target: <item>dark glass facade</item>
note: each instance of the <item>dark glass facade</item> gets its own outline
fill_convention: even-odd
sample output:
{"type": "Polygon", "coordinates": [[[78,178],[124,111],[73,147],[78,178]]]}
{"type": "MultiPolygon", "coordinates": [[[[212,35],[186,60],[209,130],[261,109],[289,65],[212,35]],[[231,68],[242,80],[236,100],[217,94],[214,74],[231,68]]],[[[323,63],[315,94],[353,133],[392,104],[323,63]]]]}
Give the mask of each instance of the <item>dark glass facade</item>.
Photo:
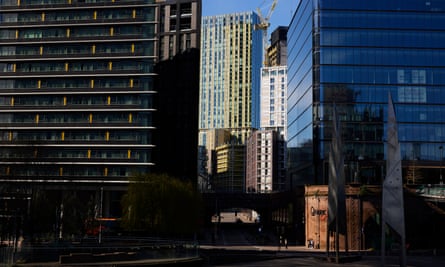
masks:
{"type": "Polygon", "coordinates": [[[445,24],[445,1],[404,1],[302,0],[290,24],[288,35],[288,126],[289,172],[292,184],[327,184],[327,165],[332,129],[332,110],[334,102],[340,114],[344,147],[346,180],[350,183],[380,183],[385,174],[386,154],[386,134],[388,93],[392,95],[395,105],[401,151],[404,179],[406,183],[439,183],[439,171],[442,166],[445,137],[445,24]]]}
{"type": "Polygon", "coordinates": [[[155,56],[156,5],[153,0],[121,0],[111,1],[49,0],[45,1],[25,0],[1,0],[0,6],[0,180],[12,182],[73,183],[79,185],[118,185],[127,183],[129,176],[135,173],[150,171],[152,165],[153,133],[155,127],[153,121],[155,90],[153,84],[155,56]]]}

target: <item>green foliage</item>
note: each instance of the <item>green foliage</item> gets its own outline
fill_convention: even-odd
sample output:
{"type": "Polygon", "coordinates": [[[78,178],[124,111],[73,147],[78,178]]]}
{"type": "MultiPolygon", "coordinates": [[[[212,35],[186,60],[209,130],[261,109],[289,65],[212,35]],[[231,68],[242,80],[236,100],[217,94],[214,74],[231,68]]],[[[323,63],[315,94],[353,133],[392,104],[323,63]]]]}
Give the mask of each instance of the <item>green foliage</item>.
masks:
{"type": "Polygon", "coordinates": [[[197,230],[199,217],[202,205],[200,196],[191,183],[182,181],[164,174],[140,174],[131,178],[129,187],[127,192],[122,199],[123,212],[122,221],[122,225],[126,230],[133,231],[142,231],[160,235],[173,235],[180,236],[192,234],[197,230]]]}

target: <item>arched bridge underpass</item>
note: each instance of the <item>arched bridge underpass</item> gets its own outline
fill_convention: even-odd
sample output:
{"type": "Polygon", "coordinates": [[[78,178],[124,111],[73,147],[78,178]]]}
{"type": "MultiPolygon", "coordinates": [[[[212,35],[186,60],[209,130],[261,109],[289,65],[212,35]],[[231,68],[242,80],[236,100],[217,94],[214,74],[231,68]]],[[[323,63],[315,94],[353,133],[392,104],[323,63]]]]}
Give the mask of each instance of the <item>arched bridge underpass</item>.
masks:
{"type": "Polygon", "coordinates": [[[268,224],[271,222],[272,212],[282,208],[287,208],[291,204],[297,209],[293,211],[296,211],[304,208],[304,190],[295,190],[293,191],[266,193],[223,193],[219,192],[205,193],[202,194],[205,210],[204,215],[207,221],[213,215],[227,209],[236,208],[242,208],[254,210],[260,214],[262,219],[262,224],[268,224]]]}

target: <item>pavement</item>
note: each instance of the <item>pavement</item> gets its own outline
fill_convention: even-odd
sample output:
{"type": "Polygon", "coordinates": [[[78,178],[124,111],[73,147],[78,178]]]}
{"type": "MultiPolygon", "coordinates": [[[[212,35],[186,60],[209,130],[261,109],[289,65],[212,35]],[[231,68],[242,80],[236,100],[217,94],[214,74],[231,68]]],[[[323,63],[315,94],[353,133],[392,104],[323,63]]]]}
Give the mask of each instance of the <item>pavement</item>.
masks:
{"type": "MultiPolygon", "coordinates": [[[[200,253],[204,260],[205,266],[218,266],[222,267],[229,266],[272,266],[276,267],[301,266],[317,266],[321,267],[338,266],[333,252],[328,259],[325,249],[309,248],[305,246],[292,244],[285,248],[284,246],[272,245],[279,243],[275,236],[262,233],[262,239],[258,240],[258,234],[247,229],[232,227],[229,225],[223,225],[218,229],[210,229],[207,233],[207,237],[199,241],[200,253]],[[265,240],[265,244],[260,242],[265,240]]],[[[412,267],[445,267],[445,252],[443,249],[434,255],[432,250],[416,251],[411,250],[407,252],[407,266],[412,267]]],[[[382,266],[382,258],[379,251],[367,250],[361,251],[350,251],[349,254],[341,253],[339,259],[341,265],[350,266],[382,266]]],[[[388,251],[388,256],[385,257],[385,266],[400,266],[398,253],[388,251]]]]}
{"type": "MultiPolygon", "coordinates": [[[[268,266],[279,267],[315,266],[320,267],[348,266],[353,267],[378,266],[382,266],[382,257],[373,251],[351,251],[349,254],[341,253],[339,258],[340,264],[336,263],[334,254],[328,259],[324,250],[308,248],[303,246],[290,246],[286,247],[255,245],[244,245],[199,245],[200,257],[191,257],[163,259],[151,259],[131,261],[84,263],[61,264],[57,262],[35,263],[19,263],[13,266],[30,267],[56,267],[81,266],[85,267],[89,266],[93,267],[116,266],[161,266],[165,267],[170,266],[192,267],[196,266],[207,267],[213,266],[226,267],[231,267],[235,266],[244,267],[264,267],[268,266]]],[[[441,267],[445,266],[445,255],[434,256],[426,252],[415,252],[407,255],[407,267],[441,267]]],[[[385,266],[400,266],[398,255],[385,256],[385,266]]]]}
{"type": "MultiPolygon", "coordinates": [[[[325,250],[308,248],[304,246],[288,246],[288,248],[275,246],[236,245],[222,246],[202,245],[199,247],[205,256],[205,251],[212,251],[218,253],[227,263],[207,261],[207,266],[217,266],[221,267],[236,266],[251,267],[256,266],[260,267],[265,266],[283,267],[308,266],[330,267],[333,266],[355,266],[359,267],[370,266],[383,266],[381,255],[373,251],[352,251],[347,254],[343,252],[339,254],[339,263],[336,262],[335,253],[331,253],[330,257],[328,258],[325,250]],[[271,257],[260,257],[260,255],[268,255],[271,257]],[[231,257],[234,257],[233,262],[229,262],[231,257]],[[245,262],[241,259],[246,256],[245,262]],[[248,257],[248,255],[256,255],[252,257],[248,257]],[[256,256],[259,260],[254,260],[256,256]]],[[[434,256],[424,250],[407,255],[407,267],[441,267],[445,266],[445,255],[434,256]]],[[[385,263],[384,266],[400,266],[399,255],[389,255],[384,258],[385,263]]]]}

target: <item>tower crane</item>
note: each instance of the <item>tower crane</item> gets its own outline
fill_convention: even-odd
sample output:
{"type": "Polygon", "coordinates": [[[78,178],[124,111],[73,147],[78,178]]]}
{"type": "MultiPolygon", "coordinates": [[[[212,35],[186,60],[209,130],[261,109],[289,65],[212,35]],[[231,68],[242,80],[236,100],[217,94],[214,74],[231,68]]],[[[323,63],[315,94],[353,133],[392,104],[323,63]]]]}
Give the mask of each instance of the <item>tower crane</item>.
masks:
{"type": "MultiPolygon", "coordinates": [[[[267,35],[270,24],[269,20],[277,4],[278,0],[273,0],[273,2],[266,16],[263,16],[260,8],[258,6],[257,11],[260,21],[259,23],[255,25],[255,29],[262,30],[263,32],[263,37],[262,37],[264,56],[265,62],[264,60],[264,65],[266,64],[267,46],[267,35]]],[[[264,0],[263,3],[266,1],[267,0],[264,0]]]]}

